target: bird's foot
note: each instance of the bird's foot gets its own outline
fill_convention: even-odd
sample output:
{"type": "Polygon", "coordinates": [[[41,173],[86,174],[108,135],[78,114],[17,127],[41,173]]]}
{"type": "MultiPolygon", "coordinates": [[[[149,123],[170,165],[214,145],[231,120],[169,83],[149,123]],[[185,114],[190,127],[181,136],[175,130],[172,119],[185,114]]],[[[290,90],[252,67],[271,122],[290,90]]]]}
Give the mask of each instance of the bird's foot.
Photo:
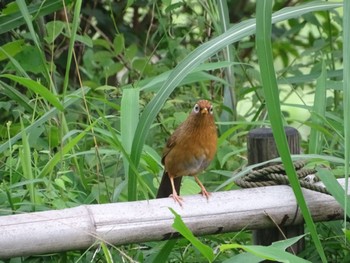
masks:
{"type": "Polygon", "coordinates": [[[182,207],[183,200],[182,196],[181,198],[176,192],[172,194],[168,197],[172,197],[173,198],[175,202],[180,203],[178,204],[182,207]]]}
{"type": "Polygon", "coordinates": [[[202,183],[201,183],[197,177],[198,176],[194,176],[195,179],[197,183],[200,187],[201,188],[201,192],[202,196],[206,197],[207,200],[209,200],[209,196],[211,195],[206,189],[202,183]]]}
{"type": "Polygon", "coordinates": [[[209,200],[209,196],[212,194],[209,192],[203,187],[201,190],[201,193],[204,198],[205,196],[207,200],[209,200]]]}

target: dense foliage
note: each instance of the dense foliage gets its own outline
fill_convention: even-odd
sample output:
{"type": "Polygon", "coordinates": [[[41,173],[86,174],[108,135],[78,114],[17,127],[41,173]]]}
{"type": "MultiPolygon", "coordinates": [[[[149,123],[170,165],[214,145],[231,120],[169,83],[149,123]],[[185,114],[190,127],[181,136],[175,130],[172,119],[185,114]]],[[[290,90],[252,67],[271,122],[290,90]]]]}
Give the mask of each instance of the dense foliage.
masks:
{"type": "MultiPolygon", "coordinates": [[[[348,109],[347,93],[343,91],[343,60],[348,59],[343,53],[344,10],[341,4],[303,1],[275,1],[272,12],[281,16],[273,18],[271,42],[279,94],[277,105],[281,105],[282,111],[271,112],[265,103],[269,103],[259,64],[261,58],[256,50],[255,27],[256,3],[244,0],[234,1],[155,1],[89,1],[54,0],[50,1],[2,1],[0,17],[0,146],[0,215],[73,207],[83,204],[101,204],[154,198],[162,174],[161,153],[168,136],[186,117],[196,100],[203,98],[213,101],[219,136],[219,145],[216,157],[201,179],[210,191],[237,189],[232,180],[227,184],[233,173],[246,165],[246,135],[252,128],[271,125],[268,113],[281,119],[284,124],[296,127],[301,133],[303,154],[317,154],[323,165],[333,168],[335,175],[344,175],[344,160],[348,151],[344,109],[348,109]]],[[[162,253],[168,257],[169,262],[198,262],[207,260],[185,239],[108,248],[114,262],[130,261],[153,262],[162,253]]],[[[344,240],[343,221],[317,224],[317,232],[323,247],[317,247],[308,234],[306,251],[300,256],[313,262],[320,261],[319,250],[324,249],[328,262],[346,262],[349,246],[344,240]]],[[[249,231],[199,238],[214,250],[216,263],[228,260],[242,251],[236,249],[218,253],[218,247],[225,243],[251,244],[249,231]]],[[[22,258],[23,261],[105,261],[110,256],[103,250],[90,249],[46,256],[22,258]]],[[[191,177],[183,179],[182,194],[195,194],[200,190],[191,177]]]]}

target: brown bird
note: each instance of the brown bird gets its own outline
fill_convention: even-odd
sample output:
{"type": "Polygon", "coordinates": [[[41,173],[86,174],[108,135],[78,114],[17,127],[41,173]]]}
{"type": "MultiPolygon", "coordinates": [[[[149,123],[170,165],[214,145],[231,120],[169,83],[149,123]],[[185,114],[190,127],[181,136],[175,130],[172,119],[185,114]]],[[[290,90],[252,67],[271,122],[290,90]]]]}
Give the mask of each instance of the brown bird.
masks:
{"type": "Polygon", "coordinates": [[[211,162],[216,152],[217,144],[217,133],[213,113],[213,107],[208,100],[199,100],[195,105],[191,113],[188,117],[173,133],[168,140],[162,156],[162,164],[164,164],[164,173],[157,194],[157,198],[168,197],[169,195],[182,206],[182,199],[178,194],[180,187],[182,176],[187,175],[193,176],[201,189],[202,195],[208,199],[210,194],[199,180],[196,175],[203,171],[211,162]]]}

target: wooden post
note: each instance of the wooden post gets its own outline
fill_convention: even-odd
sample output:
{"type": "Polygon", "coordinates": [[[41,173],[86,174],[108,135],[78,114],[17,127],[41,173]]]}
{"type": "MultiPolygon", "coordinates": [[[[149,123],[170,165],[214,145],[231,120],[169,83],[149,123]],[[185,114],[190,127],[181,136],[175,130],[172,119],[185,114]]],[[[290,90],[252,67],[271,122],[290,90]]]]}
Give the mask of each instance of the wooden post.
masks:
{"type": "MultiPolygon", "coordinates": [[[[248,164],[254,164],[266,161],[275,158],[279,156],[271,128],[259,128],[251,131],[248,135],[248,164]]],[[[277,228],[271,228],[255,230],[253,232],[253,240],[254,244],[267,246],[276,241],[285,239],[284,235],[288,238],[304,234],[304,225],[293,225],[287,227],[283,226],[283,222],[274,222],[279,225],[280,230],[277,228]],[[282,230],[283,234],[279,231],[282,230]]],[[[300,150],[299,135],[297,130],[291,127],[285,127],[285,131],[287,138],[291,154],[300,154],[300,150]]],[[[294,245],[288,250],[297,254],[303,250],[305,245],[304,239],[302,239],[294,245]]],[[[295,212],[297,215],[298,209],[296,205],[295,212]]],[[[265,215],[268,217],[270,216],[273,221],[273,215],[265,215]]]]}

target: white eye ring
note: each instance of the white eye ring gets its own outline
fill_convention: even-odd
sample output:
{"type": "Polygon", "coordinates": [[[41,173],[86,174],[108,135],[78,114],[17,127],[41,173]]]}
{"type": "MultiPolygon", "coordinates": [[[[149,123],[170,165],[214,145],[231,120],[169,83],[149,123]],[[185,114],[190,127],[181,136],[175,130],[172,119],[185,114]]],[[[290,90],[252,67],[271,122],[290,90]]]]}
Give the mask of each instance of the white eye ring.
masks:
{"type": "Polygon", "coordinates": [[[197,104],[196,103],[193,109],[193,110],[195,113],[199,113],[200,109],[199,105],[197,104]]]}
{"type": "Polygon", "coordinates": [[[210,106],[209,112],[211,113],[209,114],[213,114],[213,106],[210,106]]]}

